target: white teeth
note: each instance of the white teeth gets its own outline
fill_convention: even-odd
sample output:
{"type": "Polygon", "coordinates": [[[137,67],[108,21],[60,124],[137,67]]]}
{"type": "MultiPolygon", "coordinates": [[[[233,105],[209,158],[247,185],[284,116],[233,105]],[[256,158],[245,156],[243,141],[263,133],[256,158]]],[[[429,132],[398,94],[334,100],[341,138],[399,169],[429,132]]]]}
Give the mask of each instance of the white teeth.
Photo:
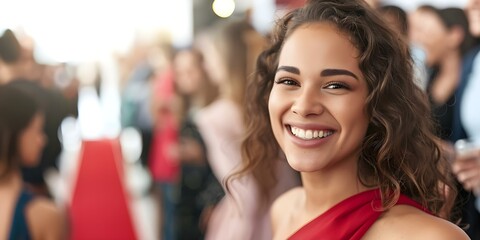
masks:
{"type": "Polygon", "coordinates": [[[306,140],[308,140],[320,138],[324,138],[333,134],[333,131],[327,131],[319,130],[321,131],[315,130],[306,130],[294,127],[291,126],[291,130],[292,134],[299,138],[306,140]]]}
{"type": "Polygon", "coordinates": [[[311,139],[313,137],[313,133],[312,130],[306,130],[305,138],[307,139],[311,139]]]}
{"type": "Polygon", "coordinates": [[[297,136],[301,138],[305,138],[305,130],[301,129],[300,128],[297,132],[297,136]]]}

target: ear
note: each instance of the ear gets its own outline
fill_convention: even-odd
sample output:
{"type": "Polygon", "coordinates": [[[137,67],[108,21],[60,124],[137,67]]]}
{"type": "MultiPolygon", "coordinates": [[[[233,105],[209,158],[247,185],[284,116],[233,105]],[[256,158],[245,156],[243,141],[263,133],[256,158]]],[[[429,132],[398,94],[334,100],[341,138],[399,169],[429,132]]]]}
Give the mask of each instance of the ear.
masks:
{"type": "Polygon", "coordinates": [[[459,26],[453,26],[449,31],[448,43],[451,48],[460,48],[461,45],[465,38],[465,31],[459,26]]]}

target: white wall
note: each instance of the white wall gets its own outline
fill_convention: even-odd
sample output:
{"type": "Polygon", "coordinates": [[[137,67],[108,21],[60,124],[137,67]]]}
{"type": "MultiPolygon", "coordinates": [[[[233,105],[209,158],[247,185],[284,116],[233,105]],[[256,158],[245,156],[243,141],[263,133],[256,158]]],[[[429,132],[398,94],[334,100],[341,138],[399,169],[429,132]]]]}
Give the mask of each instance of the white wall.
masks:
{"type": "Polygon", "coordinates": [[[164,32],[169,32],[175,45],[186,45],[190,43],[193,37],[192,0],[176,0],[172,1],[156,0],[124,0],[120,1],[90,0],[0,0],[0,4],[2,11],[0,15],[0,34],[4,28],[22,29],[35,40],[38,60],[42,62],[78,62],[96,60],[103,54],[107,54],[113,51],[122,51],[129,47],[136,34],[146,34],[150,32],[156,33],[160,30],[164,32]]]}

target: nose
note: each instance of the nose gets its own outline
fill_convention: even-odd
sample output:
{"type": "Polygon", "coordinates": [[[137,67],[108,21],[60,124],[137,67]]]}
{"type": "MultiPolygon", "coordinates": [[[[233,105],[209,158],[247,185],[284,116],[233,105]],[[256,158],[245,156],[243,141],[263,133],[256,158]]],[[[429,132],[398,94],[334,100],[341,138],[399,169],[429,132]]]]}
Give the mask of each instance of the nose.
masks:
{"type": "Polygon", "coordinates": [[[319,92],[307,89],[304,89],[297,97],[294,102],[291,108],[292,112],[299,115],[303,117],[318,115],[322,114],[324,110],[324,107],[320,99],[320,94],[319,92]]]}

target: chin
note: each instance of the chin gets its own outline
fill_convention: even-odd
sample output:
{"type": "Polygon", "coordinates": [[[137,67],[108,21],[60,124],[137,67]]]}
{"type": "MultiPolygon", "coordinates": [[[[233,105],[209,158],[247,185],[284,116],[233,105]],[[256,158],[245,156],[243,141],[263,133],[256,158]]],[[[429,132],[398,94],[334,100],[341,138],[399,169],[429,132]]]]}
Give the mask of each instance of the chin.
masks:
{"type": "Polygon", "coordinates": [[[25,167],[34,167],[38,165],[39,163],[39,158],[33,158],[35,159],[31,158],[33,159],[25,159],[22,161],[22,165],[25,167]]]}
{"type": "Polygon", "coordinates": [[[476,26],[478,27],[472,30],[472,34],[476,37],[479,37],[480,35],[480,26],[476,26]]]}
{"type": "MultiPolygon", "coordinates": [[[[298,159],[294,160],[288,160],[289,159],[287,156],[287,160],[288,163],[293,170],[300,172],[314,172],[319,170],[323,167],[321,166],[319,166],[318,161],[317,159],[313,160],[314,159],[305,159],[305,158],[301,160],[298,159]]],[[[290,158],[291,159],[296,159],[294,158],[290,158]]]]}

